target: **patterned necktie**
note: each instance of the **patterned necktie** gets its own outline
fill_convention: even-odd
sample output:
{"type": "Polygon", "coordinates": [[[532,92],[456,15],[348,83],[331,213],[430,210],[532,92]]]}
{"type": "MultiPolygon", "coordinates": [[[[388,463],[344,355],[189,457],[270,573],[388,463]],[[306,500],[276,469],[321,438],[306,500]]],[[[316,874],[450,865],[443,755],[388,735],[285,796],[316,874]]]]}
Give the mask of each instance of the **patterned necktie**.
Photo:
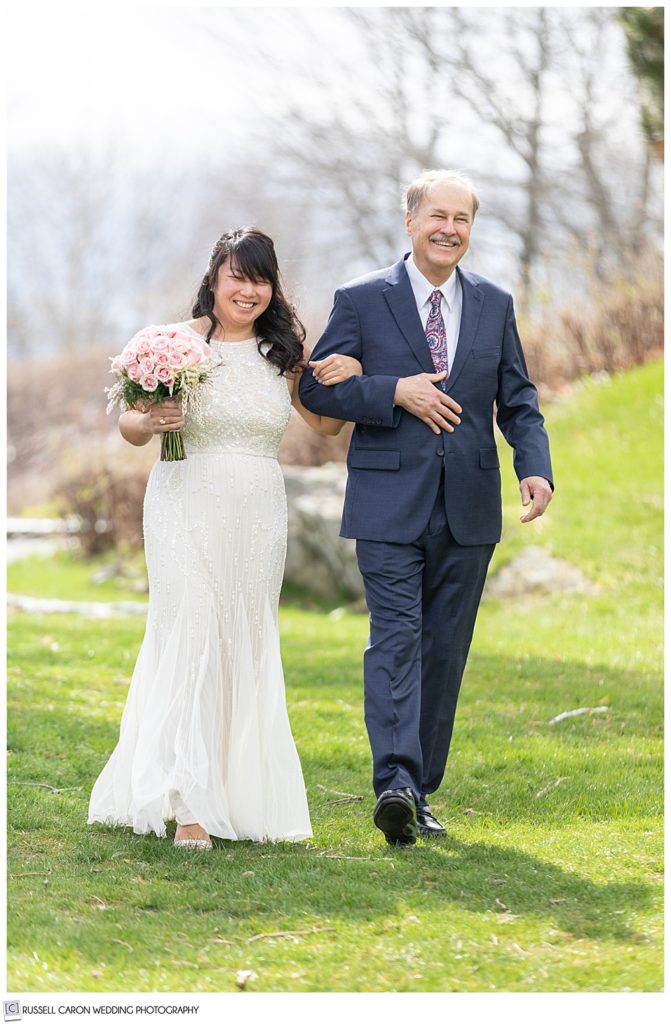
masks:
{"type": "MultiPolygon", "coordinates": [[[[425,331],[436,374],[445,370],[449,371],[446,332],[445,324],[441,312],[441,291],[437,289],[430,296],[431,308],[426,324],[425,331]]],[[[445,385],[446,378],[439,385],[442,389],[445,385]]]]}

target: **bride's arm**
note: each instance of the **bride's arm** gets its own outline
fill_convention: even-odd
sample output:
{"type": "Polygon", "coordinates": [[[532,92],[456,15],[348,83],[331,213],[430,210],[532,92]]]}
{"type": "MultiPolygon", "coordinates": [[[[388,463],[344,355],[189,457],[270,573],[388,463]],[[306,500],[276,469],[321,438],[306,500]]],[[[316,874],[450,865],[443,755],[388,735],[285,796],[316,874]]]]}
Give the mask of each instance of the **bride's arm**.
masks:
{"type": "Polygon", "coordinates": [[[153,436],[153,432],[149,425],[149,413],[133,409],[122,413],[119,418],[118,422],[119,430],[123,438],[130,443],[136,446],[141,446],[147,444],[153,436]]]}
{"type": "MultiPolygon", "coordinates": [[[[303,405],[300,399],[298,387],[302,371],[287,374],[293,406],[309,426],[321,434],[335,436],[340,432],[346,421],[323,416],[307,410],[303,405]]],[[[332,355],[314,365],[315,376],[320,372],[320,383],[330,385],[338,383],[348,379],[353,376],[362,374],[362,366],[355,358],[337,354],[332,355]]],[[[305,357],[306,364],[310,354],[306,352],[305,357]]]]}

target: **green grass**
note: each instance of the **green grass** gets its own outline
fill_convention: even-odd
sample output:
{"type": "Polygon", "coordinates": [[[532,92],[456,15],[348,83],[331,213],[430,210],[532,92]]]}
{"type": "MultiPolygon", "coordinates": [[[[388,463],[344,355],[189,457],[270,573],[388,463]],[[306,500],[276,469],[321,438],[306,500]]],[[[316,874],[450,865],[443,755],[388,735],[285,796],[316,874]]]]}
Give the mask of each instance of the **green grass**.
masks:
{"type": "Polygon", "coordinates": [[[118,561],[117,553],[110,551],[89,560],[82,559],[77,550],[62,549],[48,556],[35,554],[9,564],[7,568],[7,588],[10,593],[75,601],[99,601],[112,602],[133,600],[146,603],[148,595],[133,589],[133,584],[146,578],[143,553],[130,557],[124,557],[123,564],[129,575],[118,575],[99,583],[94,581],[95,574],[118,561]]]}
{"type": "MultiPolygon", "coordinates": [[[[148,595],[135,589],[134,585],[146,577],[143,552],[119,559],[115,552],[110,551],[85,560],[76,548],[59,550],[49,555],[34,554],[7,565],[7,589],[10,593],[38,597],[82,602],[97,601],[111,602],[130,601],[146,603],[148,595]],[[123,571],[102,582],[97,582],[94,578],[97,573],[120,561],[123,571]]],[[[329,611],[352,602],[352,598],[344,592],[326,598],[315,594],[302,586],[285,581],[282,589],[281,603],[306,610],[329,611]]]]}
{"type": "Polygon", "coordinates": [[[298,845],[219,842],[211,855],[189,856],[160,839],[84,822],[90,788],[113,745],[143,625],[125,618],[97,623],[72,616],[10,616],[8,987],[11,991],[234,991],[236,970],[254,969],[253,991],[660,991],[662,987],[662,640],[661,367],[652,364],[604,385],[588,384],[548,414],[558,486],[545,521],[521,527],[513,474],[505,472],[505,536],[496,556],[499,565],[532,541],[575,563],[601,588],[597,597],[559,596],[483,604],[466,675],[446,779],[432,804],[448,829],[448,838],[392,851],[371,824],[370,757],[362,713],[361,654],[367,635],[367,617],[284,606],[281,613],[282,646],[290,714],[308,789],[315,839],[298,845]],[[608,704],[608,713],[547,724],[561,710],[608,704]],[[337,804],[342,791],[364,799],[337,804]]]}

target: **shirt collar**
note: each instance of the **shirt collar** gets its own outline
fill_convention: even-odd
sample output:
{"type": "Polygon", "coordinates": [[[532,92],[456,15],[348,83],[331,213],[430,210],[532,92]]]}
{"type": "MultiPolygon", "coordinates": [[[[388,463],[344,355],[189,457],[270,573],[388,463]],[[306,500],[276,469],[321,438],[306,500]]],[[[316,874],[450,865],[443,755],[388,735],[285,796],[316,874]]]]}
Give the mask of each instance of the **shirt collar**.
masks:
{"type": "Polygon", "coordinates": [[[440,290],[449,310],[453,311],[457,295],[457,275],[456,268],[445,282],[439,286],[435,286],[423,275],[414,262],[413,254],[411,252],[405,262],[406,269],[417,303],[420,308],[430,301],[430,297],[435,290],[440,290]]]}

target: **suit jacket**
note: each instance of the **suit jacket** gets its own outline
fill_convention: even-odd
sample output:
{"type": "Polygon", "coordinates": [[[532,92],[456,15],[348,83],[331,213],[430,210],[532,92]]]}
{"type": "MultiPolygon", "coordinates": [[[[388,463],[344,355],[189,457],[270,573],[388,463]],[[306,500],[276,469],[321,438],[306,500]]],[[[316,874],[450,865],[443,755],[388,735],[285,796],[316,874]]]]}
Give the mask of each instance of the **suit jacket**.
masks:
{"type": "Polygon", "coordinates": [[[496,543],[501,537],[501,486],[498,454],[494,436],[493,407],[496,402],[496,422],[514,451],[514,467],[519,479],[538,474],[552,482],[549,444],[534,385],[529,380],[510,295],[486,279],[457,268],[462,290],[462,315],[456,355],[447,380],[447,392],[462,406],[461,422],[452,433],[435,434],[422,420],[392,403],[398,378],[435,370],[405,266],[407,255],[394,265],[349,282],[337,290],[330,319],[312,355],[315,360],[337,352],[357,358],[363,365],[363,374],[331,387],[318,384],[308,366],[300,381],[300,397],[306,408],[320,414],[356,422],[347,458],[348,476],[341,531],[343,537],[408,543],[418,538],[428,523],[444,464],[446,513],[452,534],[460,545],[496,543]]]}

